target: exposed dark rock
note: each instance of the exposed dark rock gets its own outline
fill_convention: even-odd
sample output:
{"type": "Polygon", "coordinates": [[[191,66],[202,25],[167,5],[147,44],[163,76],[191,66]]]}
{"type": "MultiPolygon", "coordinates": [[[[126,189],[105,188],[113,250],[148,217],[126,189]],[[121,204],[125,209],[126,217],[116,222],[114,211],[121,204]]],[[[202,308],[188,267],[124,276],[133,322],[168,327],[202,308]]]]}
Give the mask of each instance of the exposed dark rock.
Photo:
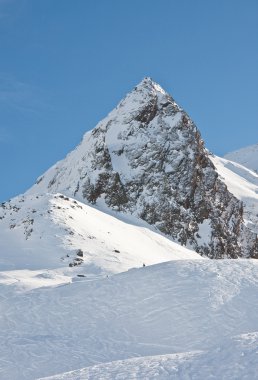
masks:
{"type": "Polygon", "coordinates": [[[77,252],[77,256],[82,257],[83,257],[83,251],[80,249],[78,249],[77,252]]]}

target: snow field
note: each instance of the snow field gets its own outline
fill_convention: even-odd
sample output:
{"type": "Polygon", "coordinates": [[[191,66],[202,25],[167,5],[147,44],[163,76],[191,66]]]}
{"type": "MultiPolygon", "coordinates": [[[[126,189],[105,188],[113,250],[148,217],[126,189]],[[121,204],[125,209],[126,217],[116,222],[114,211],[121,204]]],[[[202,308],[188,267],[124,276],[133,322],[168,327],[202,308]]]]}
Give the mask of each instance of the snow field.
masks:
{"type": "MultiPolygon", "coordinates": [[[[246,333],[256,341],[254,332],[258,331],[258,306],[257,302],[258,280],[258,266],[255,260],[225,260],[221,261],[203,260],[178,260],[138,269],[132,269],[127,272],[99,279],[79,278],[67,285],[41,288],[19,293],[16,287],[5,284],[1,284],[1,310],[0,335],[2,344],[0,348],[1,366],[0,378],[16,380],[29,380],[101,364],[99,368],[92,369],[94,376],[89,376],[91,369],[85,369],[86,376],[80,378],[100,379],[99,375],[104,373],[103,378],[111,379],[115,371],[123,373],[114,379],[139,378],[147,370],[145,379],[152,378],[150,364],[154,364],[164,379],[171,379],[170,374],[176,379],[187,379],[180,375],[186,373],[192,379],[212,379],[211,372],[218,367],[216,374],[225,373],[222,378],[242,379],[241,375],[247,373],[252,380],[252,375],[258,370],[257,349],[246,340],[236,343],[235,337],[246,333]],[[161,355],[176,355],[180,355],[167,359],[155,358],[137,359],[134,366],[130,361],[123,367],[120,363],[104,364],[113,361],[161,355]],[[129,375],[125,375],[127,367],[129,375]],[[161,361],[160,367],[156,361],[161,361]],[[197,355],[196,351],[203,353],[197,355]]],[[[73,379],[80,379],[75,372],[73,379]]]]}

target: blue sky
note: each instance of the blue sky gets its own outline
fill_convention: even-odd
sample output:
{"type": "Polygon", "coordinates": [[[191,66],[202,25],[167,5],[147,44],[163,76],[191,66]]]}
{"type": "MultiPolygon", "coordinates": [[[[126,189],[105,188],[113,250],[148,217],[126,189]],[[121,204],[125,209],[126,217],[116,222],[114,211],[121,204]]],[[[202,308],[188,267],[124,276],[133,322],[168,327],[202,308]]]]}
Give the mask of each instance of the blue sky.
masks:
{"type": "Polygon", "coordinates": [[[87,0],[0,0],[0,165],[1,173],[0,202],[24,191],[33,184],[38,176],[57,161],[63,158],[80,140],[84,132],[90,129],[114,107],[120,99],[145,76],[150,76],[164,87],[187,112],[197,124],[209,149],[219,155],[258,142],[258,21],[258,0],[252,0],[87,0]]]}

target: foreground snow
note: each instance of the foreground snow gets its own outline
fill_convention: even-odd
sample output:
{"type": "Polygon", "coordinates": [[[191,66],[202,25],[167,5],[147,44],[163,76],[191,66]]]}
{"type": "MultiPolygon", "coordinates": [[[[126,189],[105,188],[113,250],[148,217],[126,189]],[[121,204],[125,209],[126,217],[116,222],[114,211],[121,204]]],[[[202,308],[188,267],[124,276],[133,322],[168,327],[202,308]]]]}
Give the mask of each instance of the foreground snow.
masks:
{"type": "Polygon", "coordinates": [[[221,261],[203,260],[178,260],[138,269],[132,269],[127,272],[93,280],[89,277],[73,277],[72,283],[61,286],[48,287],[25,291],[18,287],[6,283],[1,285],[1,299],[0,346],[1,368],[0,377],[4,379],[30,380],[87,367],[92,367],[73,374],[59,375],[59,379],[128,379],[133,378],[190,379],[254,379],[258,367],[257,340],[258,322],[257,318],[258,266],[255,260],[225,260],[221,261]],[[121,359],[126,362],[114,362],[121,359]]]}
{"type": "Polygon", "coordinates": [[[44,380],[114,380],[129,379],[150,380],[154,379],[165,380],[171,380],[175,379],[186,380],[216,379],[223,380],[246,380],[257,379],[257,358],[258,332],[254,332],[247,334],[243,334],[227,340],[220,346],[215,347],[208,351],[202,352],[200,351],[174,354],[162,355],[117,361],[89,367],[79,370],[44,378],[44,380]]]}

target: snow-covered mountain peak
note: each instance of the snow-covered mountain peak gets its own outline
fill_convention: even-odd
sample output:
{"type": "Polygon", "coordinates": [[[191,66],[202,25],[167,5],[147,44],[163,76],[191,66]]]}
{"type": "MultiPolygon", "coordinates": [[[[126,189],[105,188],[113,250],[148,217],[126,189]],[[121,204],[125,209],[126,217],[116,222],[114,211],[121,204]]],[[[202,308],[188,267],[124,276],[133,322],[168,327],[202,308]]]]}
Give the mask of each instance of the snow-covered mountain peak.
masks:
{"type": "Polygon", "coordinates": [[[92,131],[86,133],[81,144],[63,160],[59,162],[46,172],[26,194],[51,193],[61,193],[85,203],[94,204],[102,210],[108,208],[116,211],[130,214],[145,221],[181,244],[210,257],[227,257],[250,256],[255,258],[258,254],[258,243],[256,235],[246,229],[243,218],[243,204],[229,192],[224,182],[220,179],[197,128],[185,111],[177,105],[171,96],[149,78],[145,79],[131,91],[106,118],[101,121],[92,131]]]}
{"type": "MultiPolygon", "coordinates": [[[[29,190],[29,193],[48,192],[67,192],[68,188],[71,196],[77,196],[81,200],[85,200],[78,180],[83,180],[90,170],[93,176],[97,177],[100,171],[113,168],[121,177],[132,179],[145,169],[142,165],[142,160],[137,160],[141,155],[145,155],[150,150],[167,150],[169,146],[168,135],[177,143],[176,151],[180,150],[184,137],[180,132],[170,130],[178,126],[186,129],[189,125],[190,140],[199,139],[199,134],[188,116],[175,102],[172,97],[150,78],[145,78],[130,92],[122,100],[104,119],[99,122],[95,128],[85,134],[81,143],[75,150],[68,154],[65,160],[59,162],[37,180],[36,186],[29,190]],[[57,172],[63,176],[57,180],[50,178],[52,174],[57,172]]],[[[158,164],[159,156],[164,153],[157,153],[154,159],[158,164]]],[[[170,170],[170,165],[165,165],[165,170],[170,170]]]]}
{"type": "Polygon", "coordinates": [[[118,123],[124,123],[129,124],[134,120],[140,123],[145,123],[148,127],[149,122],[155,117],[158,111],[169,105],[174,108],[174,113],[180,109],[171,96],[163,90],[161,86],[148,77],[146,77],[136,86],[122,99],[114,110],[110,112],[108,116],[99,123],[95,128],[103,128],[107,123],[110,128],[110,121],[115,121],[118,123]]]}
{"type": "Polygon", "coordinates": [[[158,94],[158,92],[164,95],[166,94],[168,95],[164,89],[150,77],[145,77],[136,87],[135,89],[138,91],[142,89],[144,89],[148,91],[156,91],[158,94]]]}

